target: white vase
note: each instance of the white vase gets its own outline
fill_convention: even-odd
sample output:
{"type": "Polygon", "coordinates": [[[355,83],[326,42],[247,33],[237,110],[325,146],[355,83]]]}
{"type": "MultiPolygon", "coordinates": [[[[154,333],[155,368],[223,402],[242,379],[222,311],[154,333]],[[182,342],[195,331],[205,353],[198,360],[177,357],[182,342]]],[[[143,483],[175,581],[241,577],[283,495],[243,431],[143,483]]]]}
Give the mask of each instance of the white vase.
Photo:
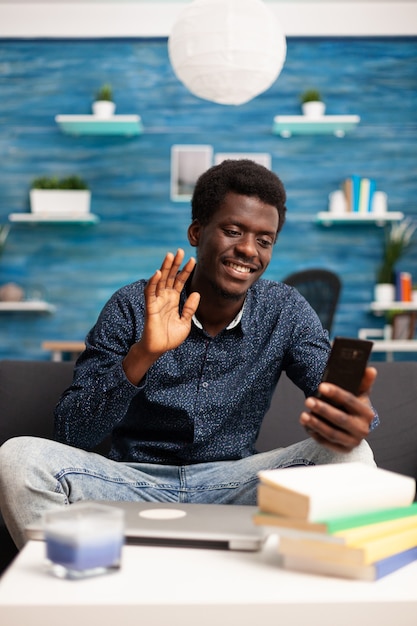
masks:
{"type": "Polygon", "coordinates": [[[383,334],[383,338],[388,341],[392,339],[392,325],[388,323],[384,325],[383,334]]]}
{"type": "Polygon", "coordinates": [[[395,301],[395,286],[390,283],[379,283],[375,285],[374,292],[374,301],[382,303],[390,303],[395,301]]]}
{"type": "Polygon", "coordinates": [[[92,107],[93,115],[103,119],[112,117],[114,115],[116,107],[115,103],[111,101],[102,100],[98,100],[93,102],[92,107]]]}
{"type": "Polygon", "coordinates": [[[40,216],[49,216],[66,215],[74,217],[85,215],[89,213],[91,200],[91,190],[67,190],[45,189],[30,189],[30,202],[31,212],[40,216]]]}
{"type": "Polygon", "coordinates": [[[319,118],[325,115],[325,103],[320,101],[310,101],[308,102],[302,103],[302,111],[304,116],[311,118],[319,118]]]}

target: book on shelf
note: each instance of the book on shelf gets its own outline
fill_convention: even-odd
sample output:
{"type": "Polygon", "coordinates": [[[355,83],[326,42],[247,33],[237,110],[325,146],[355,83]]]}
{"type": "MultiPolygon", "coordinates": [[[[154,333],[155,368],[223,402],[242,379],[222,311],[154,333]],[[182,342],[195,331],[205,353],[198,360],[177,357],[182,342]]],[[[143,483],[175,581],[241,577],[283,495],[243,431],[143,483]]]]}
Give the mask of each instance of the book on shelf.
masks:
{"type": "Polygon", "coordinates": [[[348,565],[341,563],[320,560],[302,556],[290,555],[282,555],[282,564],[284,568],[302,572],[360,580],[369,581],[375,581],[396,571],[417,560],[417,546],[366,565],[348,565]]]}
{"type": "Polygon", "coordinates": [[[266,512],[261,509],[254,514],[253,519],[254,524],[276,529],[278,533],[289,531],[302,531],[313,534],[334,535],[336,536],[344,531],[359,529],[364,529],[370,526],[375,527],[386,524],[385,529],[387,531],[389,523],[405,520],[409,518],[413,519],[417,527],[417,502],[412,502],[410,505],[385,509],[341,517],[332,518],[315,522],[266,512]]]}
{"type": "Polygon", "coordinates": [[[372,202],[373,196],[375,189],[375,180],[365,177],[361,177],[359,183],[358,206],[358,211],[361,213],[369,213],[372,208],[372,202]]]}
{"type": "Polygon", "coordinates": [[[353,208],[353,183],[352,178],[348,178],[343,181],[342,185],[342,189],[344,193],[346,200],[346,208],[347,212],[352,212],[353,208]]]}
{"type": "Polygon", "coordinates": [[[410,505],[414,499],[416,491],[416,481],[411,477],[361,463],[346,463],[295,467],[261,471],[257,474],[259,478],[258,493],[258,506],[262,511],[306,520],[312,522],[384,509],[410,505]],[[262,485],[270,486],[273,490],[263,490],[262,485]]]}
{"type": "Polygon", "coordinates": [[[279,552],[284,555],[301,556],[328,562],[349,565],[367,565],[401,552],[417,547],[417,525],[412,527],[369,539],[354,541],[348,545],[342,543],[332,542],[316,538],[304,538],[282,535],[279,541],[279,552]]]}
{"type": "Polygon", "coordinates": [[[360,183],[361,177],[357,175],[353,175],[349,178],[351,179],[352,189],[352,212],[357,213],[359,212],[359,201],[360,187],[360,183]]]}
{"type": "Polygon", "coordinates": [[[395,272],[395,297],[396,301],[401,302],[412,302],[412,277],[410,272],[400,271],[395,272]]]}

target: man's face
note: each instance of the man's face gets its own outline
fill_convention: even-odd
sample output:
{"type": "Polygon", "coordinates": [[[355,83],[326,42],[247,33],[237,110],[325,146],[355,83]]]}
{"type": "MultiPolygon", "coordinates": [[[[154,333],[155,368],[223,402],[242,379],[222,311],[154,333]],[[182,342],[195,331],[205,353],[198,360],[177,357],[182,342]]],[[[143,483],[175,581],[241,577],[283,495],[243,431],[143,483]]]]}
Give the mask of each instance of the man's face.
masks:
{"type": "Polygon", "coordinates": [[[271,259],[273,248],[277,235],[279,220],[277,208],[262,202],[259,198],[230,192],[226,196],[223,204],[213,216],[209,224],[202,226],[198,221],[194,221],[189,228],[188,234],[190,243],[197,248],[197,265],[192,288],[198,291],[205,292],[208,284],[218,294],[226,298],[237,300],[242,299],[251,285],[257,281],[266,269],[271,259]]]}

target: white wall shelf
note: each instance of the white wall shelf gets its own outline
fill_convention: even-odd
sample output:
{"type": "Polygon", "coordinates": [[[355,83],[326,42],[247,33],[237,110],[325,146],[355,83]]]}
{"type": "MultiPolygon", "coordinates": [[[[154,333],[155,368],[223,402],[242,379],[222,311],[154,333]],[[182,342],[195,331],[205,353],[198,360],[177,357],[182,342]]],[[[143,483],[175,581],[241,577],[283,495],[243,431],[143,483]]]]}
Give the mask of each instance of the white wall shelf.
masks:
{"type": "Polygon", "coordinates": [[[417,301],[410,302],[396,301],[390,302],[371,302],[370,306],[370,310],[376,315],[381,315],[386,312],[391,311],[399,311],[408,312],[417,311],[417,301]]]}
{"type": "Polygon", "coordinates": [[[348,132],[354,129],[360,121],[360,117],[356,115],[339,115],[337,116],[327,115],[317,118],[313,118],[302,115],[298,116],[284,116],[278,115],[274,117],[272,130],[274,134],[278,134],[282,137],[287,138],[293,135],[308,134],[333,134],[338,137],[343,137],[348,132]]]}
{"type": "Polygon", "coordinates": [[[55,120],[63,133],[75,135],[121,135],[132,136],[141,134],[143,129],[140,115],[115,115],[108,118],[102,118],[92,115],[56,115],[55,120]]]}
{"type": "Polygon", "coordinates": [[[0,302],[0,312],[11,312],[34,313],[53,313],[56,311],[56,307],[53,305],[43,301],[22,301],[18,302],[0,302]]]}
{"type": "Polygon", "coordinates": [[[67,224],[71,223],[76,224],[94,224],[99,222],[99,216],[90,213],[83,215],[78,215],[74,216],[66,214],[42,215],[38,213],[11,213],[9,216],[9,221],[16,223],[45,224],[67,224]]]}
{"type": "Polygon", "coordinates": [[[366,223],[370,224],[374,223],[378,226],[383,226],[387,223],[400,221],[404,218],[404,214],[401,212],[387,212],[383,214],[375,214],[371,212],[367,213],[352,213],[340,214],[329,212],[319,212],[316,217],[316,222],[326,226],[330,226],[335,223],[365,224],[366,223]]]}

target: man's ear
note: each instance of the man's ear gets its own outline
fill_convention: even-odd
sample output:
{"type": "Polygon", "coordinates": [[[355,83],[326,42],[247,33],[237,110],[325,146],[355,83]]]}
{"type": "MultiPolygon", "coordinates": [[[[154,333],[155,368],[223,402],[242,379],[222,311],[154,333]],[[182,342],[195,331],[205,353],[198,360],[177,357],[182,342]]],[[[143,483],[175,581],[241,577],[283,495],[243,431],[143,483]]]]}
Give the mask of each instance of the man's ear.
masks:
{"type": "Polygon", "coordinates": [[[201,230],[201,225],[200,223],[196,218],[190,225],[188,229],[188,238],[189,242],[192,247],[198,247],[199,243],[200,236],[201,230]]]}

